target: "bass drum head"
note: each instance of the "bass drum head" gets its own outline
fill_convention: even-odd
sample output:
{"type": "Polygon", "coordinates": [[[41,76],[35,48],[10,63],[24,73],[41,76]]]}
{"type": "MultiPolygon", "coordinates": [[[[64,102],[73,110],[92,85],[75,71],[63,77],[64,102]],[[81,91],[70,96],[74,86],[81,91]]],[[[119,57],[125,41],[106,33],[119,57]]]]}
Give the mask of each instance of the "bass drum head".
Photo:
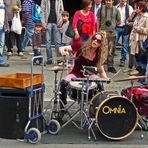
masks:
{"type": "Polygon", "coordinates": [[[125,138],[131,134],[133,132],[137,125],[138,119],[138,115],[135,107],[134,104],[127,99],[121,96],[113,96],[113,97],[105,99],[105,100],[101,102],[101,103],[98,107],[96,113],[96,124],[102,134],[109,139],[118,140],[125,138]]]}

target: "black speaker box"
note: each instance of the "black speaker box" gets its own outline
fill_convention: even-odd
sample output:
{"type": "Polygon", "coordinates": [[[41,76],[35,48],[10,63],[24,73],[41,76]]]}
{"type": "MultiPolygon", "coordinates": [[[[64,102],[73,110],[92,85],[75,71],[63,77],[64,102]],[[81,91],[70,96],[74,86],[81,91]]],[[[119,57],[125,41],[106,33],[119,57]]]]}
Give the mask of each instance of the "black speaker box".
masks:
{"type": "MultiPolygon", "coordinates": [[[[20,89],[5,87],[0,87],[0,137],[2,138],[13,139],[24,138],[24,130],[26,125],[29,120],[29,89],[20,89]]],[[[42,113],[43,109],[43,97],[42,93],[40,96],[41,91],[37,90],[31,97],[31,117],[35,115],[35,114],[39,114],[42,113]],[[35,104],[38,99],[41,99],[40,103],[37,104],[39,104],[37,108],[35,104]]],[[[43,118],[41,117],[42,118],[38,118],[32,121],[29,127],[29,128],[33,127],[39,129],[42,133],[43,129],[43,118]]]]}

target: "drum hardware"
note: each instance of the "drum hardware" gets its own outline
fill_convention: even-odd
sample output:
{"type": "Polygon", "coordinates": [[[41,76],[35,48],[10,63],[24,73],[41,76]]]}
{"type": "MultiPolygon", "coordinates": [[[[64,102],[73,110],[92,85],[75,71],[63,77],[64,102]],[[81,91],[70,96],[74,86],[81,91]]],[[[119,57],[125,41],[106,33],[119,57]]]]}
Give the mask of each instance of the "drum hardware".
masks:
{"type": "Polygon", "coordinates": [[[65,70],[67,69],[63,66],[65,65],[61,66],[55,66],[51,68],[45,68],[45,70],[52,71],[54,71],[55,76],[54,77],[54,89],[53,91],[54,95],[52,99],[50,100],[49,104],[54,103],[52,104],[51,113],[52,111],[51,115],[51,119],[53,118],[57,118],[59,115],[58,105],[56,104],[60,103],[64,106],[63,102],[62,101],[59,97],[59,96],[61,92],[59,91],[60,87],[60,82],[61,82],[64,70],[65,70]],[[57,80],[57,75],[60,70],[61,72],[59,80],[57,80]]]}

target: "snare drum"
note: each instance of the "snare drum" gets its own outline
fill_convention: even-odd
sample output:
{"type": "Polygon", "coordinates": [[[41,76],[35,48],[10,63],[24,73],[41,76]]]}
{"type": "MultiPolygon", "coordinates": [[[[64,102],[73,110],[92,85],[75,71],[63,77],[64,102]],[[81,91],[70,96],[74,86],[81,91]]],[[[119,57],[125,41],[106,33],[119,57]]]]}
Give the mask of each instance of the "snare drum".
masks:
{"type": "Polygon", "coordinates": [[[118,140],[122,139],[128,136],[133,132],[137,125],[138,115],[135,107],[133,103],[127,99],[123,97],[118,95],[117,93],[111,92],[99,92],[94,96],[90,102],[89,110],[89,114],[90,118],[95,118],[97,127],[102,134],[109,139],[118,140]]]}
{"type": "MultiPolygon", "coordinates": [[[[77,101],[81,100],[81,95],[83,83],[82,81],[71,81],[69,84],[69,93],[68,93],[70,98],[73,100],[76,100],[74,101],[79,100],[77,101]]],[[[96,94],[97,84],[95,82],[91,82],[87,85],[89,85],[88,88],[89,89],[86,89],[86,85],[84,85],[84,93],[85,91],[84,96],[84,100],[86,100],[86,94],[88,94],[88,100],[91,100],[94,95],[96,94]]]]}

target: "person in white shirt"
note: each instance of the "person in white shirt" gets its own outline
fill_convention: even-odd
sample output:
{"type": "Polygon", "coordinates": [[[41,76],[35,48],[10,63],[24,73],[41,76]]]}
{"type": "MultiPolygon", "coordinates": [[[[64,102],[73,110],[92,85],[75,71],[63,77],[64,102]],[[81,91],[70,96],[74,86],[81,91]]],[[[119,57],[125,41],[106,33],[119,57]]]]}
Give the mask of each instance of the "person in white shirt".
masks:
{"type": "Polygon", "coordinates": [[[121,17],[121,21],[120,26],[119,24],[116,28],[116,47],[118,46],[119,38],[122,37],[122,46],[121,55],[120,62],[119,66],[123,67],[125,66],[126,56],[128,50],[129,42],[129,34],[125,34],[125,24],[126,26],[128,24],[127,20],[131,15],[133,11],[133,10],[132,6],[128,5],[126,2],[126,0],[119,0],[119,4],[116,5],[116,8],[120,11],[121,17]]]}
{"type": "Polygon", "coordinates": [[[8,67],[9,65],[9,64],[5,62],[3,54],[3,49],[5,42],[4,43],[5,39],[5,31],[9,31],[8,19],[6,17],[5,5],[3,0],[0,0],[0,67],[8,67]]]}

